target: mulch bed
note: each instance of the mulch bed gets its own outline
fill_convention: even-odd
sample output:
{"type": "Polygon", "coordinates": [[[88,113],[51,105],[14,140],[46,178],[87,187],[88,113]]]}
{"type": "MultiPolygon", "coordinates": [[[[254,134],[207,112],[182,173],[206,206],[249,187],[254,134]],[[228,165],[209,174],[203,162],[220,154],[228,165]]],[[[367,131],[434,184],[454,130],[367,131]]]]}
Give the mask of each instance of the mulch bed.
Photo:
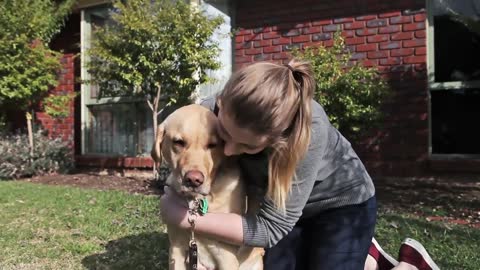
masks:
{"type": "MultiPolygon", "coordinates": [[[[381,208],[394,211],[403,210],[425,218],[430,221],[438,220],[480,228],[480,176],[476,175],[470,176],[455,176],[419,177],[389,178],[375,179],[377,197],[381,208]]],[[[35,177],[21,180],[36,183],[55,185],[62,185],[105,190],[121,190],[132,193],[154,195],[162,194],[163,187],[151,177],[127,177],[116,175],[101,175],[89,171],[65,175],[51,175],[35,177]]]]}

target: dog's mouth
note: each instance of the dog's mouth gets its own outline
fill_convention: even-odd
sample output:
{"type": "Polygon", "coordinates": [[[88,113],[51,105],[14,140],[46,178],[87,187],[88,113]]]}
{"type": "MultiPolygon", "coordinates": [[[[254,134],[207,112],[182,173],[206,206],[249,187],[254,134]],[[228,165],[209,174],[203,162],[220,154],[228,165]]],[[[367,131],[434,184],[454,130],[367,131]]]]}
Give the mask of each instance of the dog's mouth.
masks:
{"type": "Polygon", "coordinates": [[[206,196],[210,193],[204,189],[206,188],[200,187],[194,187],[186,186],[182,184],[180,187],[179,193],[183,196],[193,198],[197,198],[206,196]]]}

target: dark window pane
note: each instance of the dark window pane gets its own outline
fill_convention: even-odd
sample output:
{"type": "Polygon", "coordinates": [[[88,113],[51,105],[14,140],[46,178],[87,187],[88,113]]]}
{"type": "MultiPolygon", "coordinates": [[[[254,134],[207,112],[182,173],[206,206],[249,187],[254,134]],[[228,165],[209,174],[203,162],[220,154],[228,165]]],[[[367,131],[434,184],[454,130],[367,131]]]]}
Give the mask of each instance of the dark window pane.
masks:
{"type": "Polygon", "coordinates": [[[89,111],[89,127],[87,131],[87,153],[93,154],[132,156],[147,155],[151,148],[153,135],[152,122],[150,110],[143,103],[128,103],[101,105],[92,105],[88,107],[89,111]]]}
{"type": "Polygon", "coordinates": [[[480,80],[480,21],[472,17],[459,15],[442,15],[434,17],[435,78],[435,82],[462,81],[480,80]]]}
{"type": "Polygon", "coordinates": [[[432,131],[432,153],[437,154],[480,154],[480,129],[479,125],[480,119],[480,89],[467,89],[443,91],[431,91],[431,109],[432,131]]]}

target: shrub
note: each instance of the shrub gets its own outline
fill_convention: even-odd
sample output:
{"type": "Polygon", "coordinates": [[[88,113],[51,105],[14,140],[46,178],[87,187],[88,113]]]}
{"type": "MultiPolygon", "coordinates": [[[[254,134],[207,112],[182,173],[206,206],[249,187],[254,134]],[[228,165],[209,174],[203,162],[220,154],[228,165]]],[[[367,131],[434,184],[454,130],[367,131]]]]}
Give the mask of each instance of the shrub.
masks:
{"type": "Polygon", "coordinates": [[[30,154],[30,150],[28,142],[28,136],[24,134],[4,135],[0,134],[0,167],[0,179],[7,179],[18,178],[57,173],[65,173],[73,167],[73,158],[70,147],[59,138],[51,139],[44,135],[41,130],[33,134],[35,143],[33,155],[30,154]]]}
{"type": "Polygon", "coordinates": [[[309,47],[302,51],[294,51],[293,54],[297,57],[310,61],[314,70],[316,82],[316,90],[314,98],[323,106],[332,124],[341,131],[343,135],[350,139],[355,139],[370,128],[376,126],[381,122],[382,116],[380,108],[388,93],[388,88],[384,80],[377,72],[376,68],[367,68],[358,63],[351,64],[351,54],[347,49],[341,36],[337,34],[334,39],[334,44],[331,48],[319,47],[309,47]]]}

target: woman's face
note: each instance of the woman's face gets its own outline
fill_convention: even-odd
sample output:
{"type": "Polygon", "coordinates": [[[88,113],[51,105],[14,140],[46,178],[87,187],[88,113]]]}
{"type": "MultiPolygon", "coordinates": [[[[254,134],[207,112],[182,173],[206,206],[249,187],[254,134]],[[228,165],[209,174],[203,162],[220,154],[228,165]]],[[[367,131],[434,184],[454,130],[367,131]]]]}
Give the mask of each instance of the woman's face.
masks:
{"type": "Polygon", "coordinates": [[[256,134],[249,130],[245,128],[238,127],[232,118],[226,113],[223,113],[221,109],[218,114],[218,122],[217,129],[218,135],[223,139],[225,143],[224,150],[225,155],[228,156],[243,154],[243,153],[250,154],[254,154],[258,153],[264,149],[268,146],[268,136],[264,135],[260,135],[256,134]]]}

